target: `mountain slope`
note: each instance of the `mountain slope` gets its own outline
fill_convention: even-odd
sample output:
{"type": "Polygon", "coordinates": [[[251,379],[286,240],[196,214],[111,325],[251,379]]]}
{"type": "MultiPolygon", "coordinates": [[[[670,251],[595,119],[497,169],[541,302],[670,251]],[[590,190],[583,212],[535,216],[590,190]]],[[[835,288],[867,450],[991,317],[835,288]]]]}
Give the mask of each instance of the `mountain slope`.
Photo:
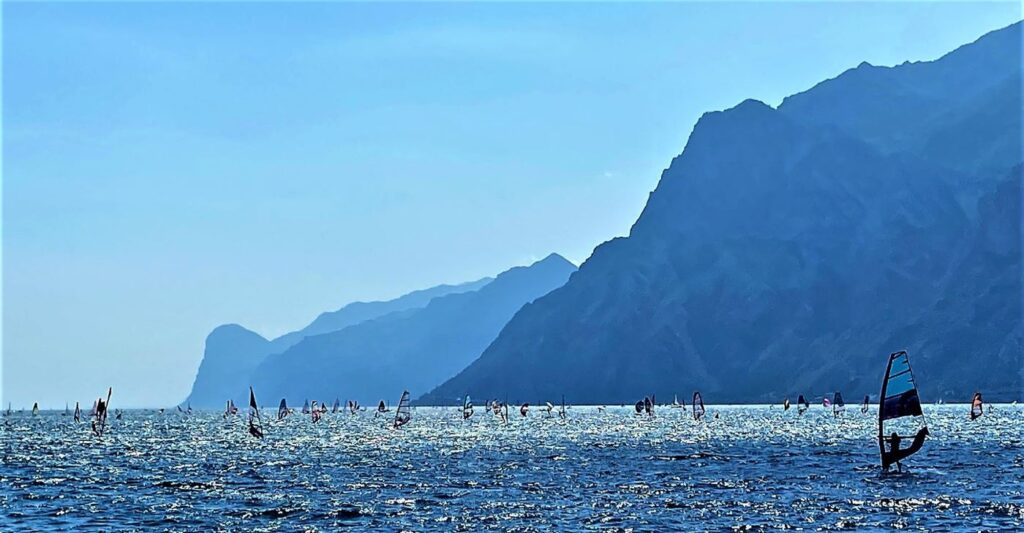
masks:
{"type": "Polygon", "coordinates": [[[1020,325],[1020,240],[1012,238],[1021,200],[1004,182],[1019,181],[1019,140],[1020,94],[1009,91],[1020,78],[1019,23],[934,61],[883,69],[861,67],[786,100],[777,110],[753,100],[700,118],[682,154],[668,167],[629,235],[600,245],[567,284],[519,312],[476,362],[424,398],[428,403],[467,393],[482,397],[506,392],[518,401],[541,401],[565,395],[570,402],[627,402],[654,392],[664,398],[700,387],[709,401],[777,401],[801,393],[818,396],[841,388],[855,395],[877,392],[883,358],[896,349],[911,348],[925,397],[967,398],[976,387],[991,387],[1003,400],[1021,393],[1020,325]],[[952,323],[969,336],[971,360],[947,326],[952,323]],[[996,255],[984,237],[998,236],[1005,252],[996,255]],[[971,90],[953,90],[964,80],[978,80],[971,90]],[[963,130],[971,123],[969,147],[963,130]]]}
{"type": "Polygon", "coordinates": [[[237,402],[247,399],[247,389],[251,372],[269,355],[282,352],[309,336],[334,331],[388,314],[404,312],[426,306],[434,298],[477,290],[491,282],[490,277],[455,285],[441,285],[426,289],[415,291],[389,301],[354,302],[335,311],[322,313],[311,324],[300,330],[269,340],[237,324],[224,325],[214,329],[207,338],[204,354],[191,391],[186,401],[199,408],[213,408],[221,406],[229,397],[237,402]]]}
{"type": "Polygon", "coordinates": [[[517,267],[500,274],[490,283],[477,291],[436,298],[423,308],[411,312],[388,315],[328,334],[308,337],[285,352],[268,357],[253,374],[253,383],[266,398],[287,397],[298,403],[307,398],[329,400],[341,396],[367,402],[399,396],[403,390],[410,390],[414,396],[429,390],[467,365],[492,341],[511,316],[525,304],[562,285],[576,267],[558,255],[553,254],[527,267],[517,267]]]}

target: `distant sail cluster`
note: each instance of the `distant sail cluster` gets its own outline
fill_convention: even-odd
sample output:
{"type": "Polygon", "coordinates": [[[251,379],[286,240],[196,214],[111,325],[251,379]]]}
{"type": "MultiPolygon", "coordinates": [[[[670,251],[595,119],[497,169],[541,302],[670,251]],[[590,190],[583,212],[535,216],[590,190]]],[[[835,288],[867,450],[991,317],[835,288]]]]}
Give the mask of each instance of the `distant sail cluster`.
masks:
{"type": "MultiPolygon", "coordinates": [[[[929,435],[916,380],[906,350],[891,353],[886,362],[878,403],[877,438],[882,468],[889,469],[893,464],[902,469],[901,462],[921,449],[929,435]]],[[[309,416],[311,423],[318,423],[327,413],[336,414],[347,410],[352,416],[366,410],[355,400],[347,400],[345,409],[337,397],[329,408],[327,402],[305,399],[300,410],[301,414],[309,416]]],[[[90,413],[92,434],[101,439],[107,430],[112,388],[108,388],[106,398],[100,397],[94,401],[90,413]]],[[[250,386],[247,431],[253,438],[262,439],[266,436],[266,429],[254,389],[250,386]]],[[[689,405],[675,396],[667,407],[689,413],[694,421],[704,421],[707,411],[702,393],[694,390],[689,405]]],[[[414,417],[408,390],[400,395],[390,426],[397,430],[411,423],[414,417]]],[[[841,391],[814,397],[836,419],[846,416],[846,405],[841,391]]],[[[503,424],[510,424],[510,402],[494,399],[485,403],[484,413],[488,412],[503,424]]],[[[633,407],[636,417],[656,417],[657,400],[653,394],[637,401],[633,407]]],[[[563,395],[558,406],[546,401],[541,411],[549,418],[567,419],[569,407],[563,395]]],[[[975,392],[968,415],[972,421],[986,414],[981,392],[975,392]]],[[[468,394],[462,400],[458,412],[462,420],[469,420],[477,412],[468,394]]],[[[276,410],[278,422],[296,413],[282,397],[276,410]]],[[[799,394],[796,403],[797,415],[804,415],[812,405],[805,395],[799,394]]],[[[227,399],[222,417],[226,419],[238,416],[239,410],[232,400],[227,399]]],[[[61,416],[72,416],[75,423],[80,423],[83,415],[77,401],[73,414],[68,403],[61,416]]],[[[391,410],[382,398],[373,410],[374,418],[387,416],[391,410]]],[[[869,414],[871,403],[870,395],[864,395],[860,408],[861,415],[869,414]]],[[[531,409],[530,403],[518,404],[518,413],[521,418],[529,417],[531,409]]],[[[177,411],[186,416],[192,413],[191,405],[177,407],[177,411]]],[[[782,401],[782,409],[787,412],[792,406],[789,397],[782,401]]],[[[32,415],[40,413],[37,402],[32,408],[32,415]]],[[[9,403],[5,416],[14,416],[9,403]]],[[[121,411],[116,411],[115,419],[121,420],[121,411]]],[[[597,406],[598,412],[605,412],[604,406],[597,406]]]]}

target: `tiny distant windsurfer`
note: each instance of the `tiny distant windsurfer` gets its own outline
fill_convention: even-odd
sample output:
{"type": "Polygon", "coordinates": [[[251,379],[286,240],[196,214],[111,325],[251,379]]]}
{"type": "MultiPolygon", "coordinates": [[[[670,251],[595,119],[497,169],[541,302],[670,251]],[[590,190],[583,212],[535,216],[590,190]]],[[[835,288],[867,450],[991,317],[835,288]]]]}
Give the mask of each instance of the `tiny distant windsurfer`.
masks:
{"type": "Polygon", "coordinates": [[[96,407],[94,419],[92,421],[92,429],[97,436],[102,436],[102,427],[107,415],[107,403],[101,398],[99,398],[96,403],[96,407]]]}

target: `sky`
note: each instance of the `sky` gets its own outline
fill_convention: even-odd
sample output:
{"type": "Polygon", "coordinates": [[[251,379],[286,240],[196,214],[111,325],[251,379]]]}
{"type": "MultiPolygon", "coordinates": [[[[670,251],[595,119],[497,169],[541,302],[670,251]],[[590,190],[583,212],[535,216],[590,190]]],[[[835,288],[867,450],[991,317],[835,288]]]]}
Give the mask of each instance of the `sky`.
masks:
{"type": "Polygon", "coordinates": [[[358,300],[386,299],[432,285],[472,280],[558,253],[580,264],[599,243],[628,232],[665,167],[678,155],[699,115],[755,98],[772,105],[864,61],[881,66],[933,58],[1021,18],[1020,4],[798,2],[623,4],[83,3],[3,3],[2,401],[18,408],[90,401],[112,385],[116,407],[169,406],[186,397],[202,356],[205,336],[217,325],[237,322],[269,338],[302,327],[319,313],[358,300]]]}

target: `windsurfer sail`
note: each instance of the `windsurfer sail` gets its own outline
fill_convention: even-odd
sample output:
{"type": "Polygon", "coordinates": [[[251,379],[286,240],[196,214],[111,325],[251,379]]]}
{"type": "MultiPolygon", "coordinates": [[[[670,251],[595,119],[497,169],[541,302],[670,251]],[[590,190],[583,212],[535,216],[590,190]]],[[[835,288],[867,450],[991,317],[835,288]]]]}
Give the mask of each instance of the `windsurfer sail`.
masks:
{"type": "Polygon", "coordinates": [[[562,419],[566,419],[567,417],[566,407],[565,402],[564,395],[562,395],[562,401],[559,413],[560,418],[562,419]]]}
{"type": "Polygon", "coordinates": [[[975,392],[972,401],[972,405],[970,415],[971,420],[974,420],[982,416],[984,412],[982,396],[980,392],[975,392]]]}
{"type": "Polygon", "coordinates": [[[81,419],[81,413],[80,409],[79,402],[76,402],[76,408],[74,412],[73,418],[76,423],[79,423],[81,419]]]}
{"type": "Polygon", "coordinates": [[[336,398],[335,402],[333,403],[332,408],[331,410],[332,414],[338,413],[338,412],[340,408],[340,399],[336,398]]]}
{"type": "Polygon", "coordinates": [[[33,416],[37,415],[39,411],[38,403],[37,402],[33,404],[32,413],[33,416]]]}
{"type": "Polygon", "coordinates": [[[304,414],[309,414],[310,412],[310,404],[308,399],[306,399],[302,408],[301,413],[304,414]]]}
{"type": "Polygon", "coordinates": [[[259,411],[258,405],[256,401],[252,387],[250,386],[249,412],[248,419],[248,431],[254,438],[262,439],[264,435],[263,431],[262,422],[259,411]]]}
{"type": "Polygon", "coordinates": [[[286,399],[282,398],[280,402],[277,416],[278,420],[282,420],[290,414],[286,403],[286,399]]]}
{"type": "Polygon", "coordinates": [[[900,461],[919,451],[929,433],[923,414],[918,391],[906,350],[890,354],[882,384],[879,405],[878,430],[878,441],[882,466],[886,471],[894,463],[901,469],[900,461]],[[910,437],[898,435],[900,430],[912,425],[920,426],[910,446],[904,449],[900,448],[901,439],[910,437]],[[891,434],[887,437],[886,432],[891,429],[891,434]],[[890,445],[886,451],[886,443],[890,445]]]}
{"type": "Polygon", "coordinates": [[[393,427],[397,429],[408,423],[411,419],[411,410],[409,396],[409,392],[404,390],[399,402],[393,427]]]}
{"type": "Polygon", "coordinates": [[[522,404],[519,410],[521,416],[523,417],[527,417],[528,415],[529,407],[529,403],[525,403],[523,404],[522,404]]]}
{"type": "Polygon", "coordinates": [[[869,409],[869,404],[870,400],[869,395],[865,395],[861,407],[861,413],[867,413],[869,409]]]}
{"type": "Polygon", "coordinates": [[[382,398],[379,403],[377,407],[377,412],[380,413],[384,413],[388,411],[388,409],[385,401],[382,398]]]}
{"type": "Polygon", "coordinates": [[[788,397],[786,397],[783,403],[784,411],[788,411],[788,410],[790,407],[790,401],[788,397]]]}
{"type": "Polygon", "coordinates": [[[798,414],[802,415],[805,412],[810,408],[810,404],[801,393],[798,398],[798,414]]]}
{"type": "Polygon", "coordinates": [[[554,409],[554,405],[549,402],[545,402],[546,406],[546,410],[548,417],[551,417],[554,409]]]}
{"type": "Polygon", "coordinates": [[[705,413],[705,408],[703,400],[701,395],[699,391],[695,391],[692,398],[693,414],[694,420],[701,420],[705,413]]]}
{"type": "Polygon", "coordinates": [[[464,401],[462,413],[464,420],[469,419],[473,414],[473,405],[469,395],[467,395],[464,401]]]}
{"type": "Polygon", "coordinates": [[[315,399],[312,403],[312,407],[310,411],[312,423],[316,423],[320,421],[321,415],[321,411],[318,407],[318,403],[315,399]]]}
{"type": "Polygon", "coordinates": [[[102,437],[105,430],[105,425],[107,417],[107,413],[112,392],[112,388],[108,388],[108,395],[105,403],[101,398],[96,401],[96,410],[94,418],[92,422],[92,430],[97,437],[102,437]]]}
{"type": "Polygon", "coordinates": [[[834,417],[838,417],[837,418],[845,412],[845,404],[842,396],[840,392],[837,390],[834,394],[833,403],[833,411],[834,417]]]}

